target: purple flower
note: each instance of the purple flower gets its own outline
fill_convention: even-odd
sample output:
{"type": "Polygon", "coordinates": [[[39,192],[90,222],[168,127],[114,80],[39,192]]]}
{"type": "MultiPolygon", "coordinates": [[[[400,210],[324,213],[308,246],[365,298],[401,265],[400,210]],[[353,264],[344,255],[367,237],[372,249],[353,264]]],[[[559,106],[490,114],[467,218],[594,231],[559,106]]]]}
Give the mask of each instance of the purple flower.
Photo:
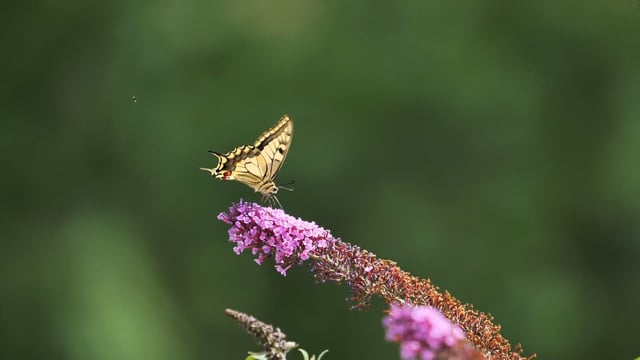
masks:
{"type": "Polygon", "coordinates": [[[371,252],[333,237],[330,232],[315,224],[285,214],[283,210],[269,208],[242,201],[219,215],[218,219],[230,225],[229,236],[237,255],[249,249],[259,265],[272,256],[275,261],[275,267],[283,276],[293,266],[310,260],[310,271],[318,282],[334,282],[347,284],[351,290],[351,295],[348,299],[355,302],[354,309],[367,309],[373,297],[380,296],[388,304],[407,303],[419,304],[423,306],[408,306],[392,305],[389,314],[384,321],[387,331],[387,339],[400,343],[402,359],[439,359],[478,360],[485,359],[487,354],[496,359],[529,360],[535,358],[535,354],[529,357],[522,356],[522,349],[519,345],[512,349],[511,344],[500,334],[500,326],[493,323],[493,317],[461,302],[448,292],[443,293],[428,279],[421,279],[403,270],[393,261],[379,258],[371,252]],[[435,309],[439,309],[461,326],[454,325],[435,309]],[[466,336],[461,329],[465,329],[468,339],[463,341],[466,336]]]}
{"type": "Polygon", "coordinates": [[[429,306],[400,305],[392,304],[389,315],[382,320],[387,330],[386,335],[387,340],[400,343],[401,358],[405,360],[419,358],[423,360],[430,360],[434,359],[438,351],[451,348],[465,337],[461,328],[451,322],[442,314],[434,308],[429,306]]]}
{"type": "Polygon", "coordinates": [[[281,209],[274,209],[256,204],[241,201],[231,206],[228,212],[219,213],[218,219],[233,226],[229,229],[229,241],[237,243],[233,249],[238,255],[246,250],[251,250],[252,254],[256,255],[255,262],[261,264],[269,257],[274,257],[277,271],[284,275],[291,266],[306,260],[320,249],[325,248],[337,241],[328,231],[312,222],[308,222],[288,215],[281,209]]]}

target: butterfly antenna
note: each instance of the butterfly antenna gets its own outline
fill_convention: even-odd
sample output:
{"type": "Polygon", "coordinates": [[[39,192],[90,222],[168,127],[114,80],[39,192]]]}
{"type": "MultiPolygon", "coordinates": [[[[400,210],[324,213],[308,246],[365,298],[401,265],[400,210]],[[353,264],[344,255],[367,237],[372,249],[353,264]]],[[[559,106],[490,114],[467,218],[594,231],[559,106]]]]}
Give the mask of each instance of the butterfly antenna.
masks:
{"type": "Polygon", "coordinates": [[[277,186],[279,190],[280,189],[281,189],[289,191],[293,191],[293,188],[286,187],[286,186],[294,184],[295,180],[292,180],[288,183],[286,183],[282,185],[277,186]]]}

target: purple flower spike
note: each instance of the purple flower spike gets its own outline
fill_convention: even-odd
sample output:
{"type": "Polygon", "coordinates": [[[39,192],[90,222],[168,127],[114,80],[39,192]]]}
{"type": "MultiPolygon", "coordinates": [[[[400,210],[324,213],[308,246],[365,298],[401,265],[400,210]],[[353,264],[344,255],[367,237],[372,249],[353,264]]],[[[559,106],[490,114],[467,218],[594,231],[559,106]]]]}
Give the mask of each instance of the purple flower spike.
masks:
{"type": "Polygon", "coordinates": [[[233,249],[237,255],[248,249],[256,256],[255,261],[260,264],[270,257],[274,257],[277,271],[284,275],[290,267],[306,260],[320,249],[325,248],[337,241],[328,231],[312,222],[308,222],[288,215],[281,209],[275,209],[261,206],[257,204],[240,201],[239,203],[232,205],[227,213],[220,213],[218,219],[233,226],[229,229],[229,240],[237,245],[233,249]]]}
{"type": "Polygon", "coordinates": [[[464,333],[461,328],[451,322],[442,314],[434,308],[429,306],[397,305],[392,303],[389,315],[384,318],[383,322],[387,330],[386,335],[387,340],[400,343],[401,358],[405,360],[418,358],[424,360],[433,360],[439,351],[444,351],[453,347],[465,338],[464,333]]]}

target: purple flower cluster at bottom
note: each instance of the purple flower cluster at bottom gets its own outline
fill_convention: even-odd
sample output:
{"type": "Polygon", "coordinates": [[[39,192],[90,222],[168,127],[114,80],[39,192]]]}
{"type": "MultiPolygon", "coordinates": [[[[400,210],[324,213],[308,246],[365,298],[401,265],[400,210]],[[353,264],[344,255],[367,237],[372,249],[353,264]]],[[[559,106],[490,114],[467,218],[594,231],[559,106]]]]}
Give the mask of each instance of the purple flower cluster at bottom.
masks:
{"type": "Polygon", "coordinates": [[[387,330],[386,335],[387,340],[400,343],[401,358],[405,360],[419,358],[423,360],[430,360],[434,359],[438,351],[453,347],[461,340],[465,338],[463,330],[458,326],[449,321],[446,317],[434,308],[429,306],[400,305],[392,304],[389,315],[382,320],[387,330]]]}
{"type": "Polygon", "coordinates": [[[263,263],[265,259],[274,256],[277,271],[284,275],[291,266],[308,259],[310,255],[321,248],[325,248],[333,244],[337,240],[326,230],[312,222],[308,222],[288,215],[281,209],[275,209],[241,201],[231,206],[228,212],[219,213],[218,219],[233,226],[229,229],[229,241],[237,243],[233,250],[238,254],[249,249],[256,257],[255,261],[259,264],[263,263]]]}

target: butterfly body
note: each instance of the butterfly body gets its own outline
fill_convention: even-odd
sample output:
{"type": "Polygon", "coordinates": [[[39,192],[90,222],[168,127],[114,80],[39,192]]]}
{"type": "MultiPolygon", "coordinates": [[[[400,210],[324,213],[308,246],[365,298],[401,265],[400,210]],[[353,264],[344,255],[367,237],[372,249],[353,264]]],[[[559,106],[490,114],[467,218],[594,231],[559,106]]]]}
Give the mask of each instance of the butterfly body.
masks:
{"type": "Polygon", "coordinates": [[[225,154],[210,151],[218,160],[218,164],[214,169],[200,168],[209,172],[213,177],[223,180],[235,180],[245,184],[262,194],[265,200],[279,203],[275,195],[278,191],[278,187],[274,181],[287,155],[293,132],[293,123],[288,115],[284,115],[275,126],[265,132],[257,139],[253,145],[246,145],[240,146],[225,154]]]}

